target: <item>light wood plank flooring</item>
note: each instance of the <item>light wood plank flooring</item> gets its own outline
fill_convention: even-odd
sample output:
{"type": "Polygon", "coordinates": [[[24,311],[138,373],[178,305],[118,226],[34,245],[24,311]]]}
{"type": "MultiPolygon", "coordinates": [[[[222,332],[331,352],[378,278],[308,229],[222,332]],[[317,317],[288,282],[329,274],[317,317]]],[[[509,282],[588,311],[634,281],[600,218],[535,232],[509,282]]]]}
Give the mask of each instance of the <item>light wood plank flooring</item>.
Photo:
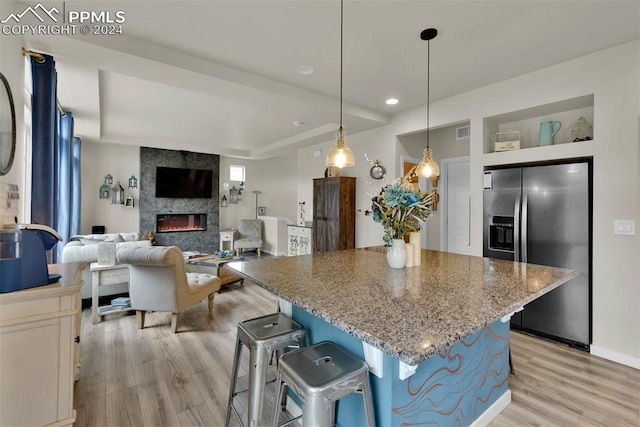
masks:
{"type": "MultiPolygon", "coordinates": [[[[181,314],[177,334],[170,334],[170,313],[148,313],[145,330],[136,330],[135,314],[118,314],[106,317],[102,323],[92,326],[89,309],[83,310],[81,346],[82,362],[80,379],[75,388],[76,426],[219,426],[224,425],[237,322],[276,311],[276,300],[273,295],[246,280],[244,286],[233,285],[215,297],[214,319],[207,319],[206,301],[181,314]]],[[[598,358],[553,342],[514,332],[511,337],[513,362],[517,373],[509,379],[513,402],[492,422],[491,426],[640,426],[640,371],[598,358]]]]}

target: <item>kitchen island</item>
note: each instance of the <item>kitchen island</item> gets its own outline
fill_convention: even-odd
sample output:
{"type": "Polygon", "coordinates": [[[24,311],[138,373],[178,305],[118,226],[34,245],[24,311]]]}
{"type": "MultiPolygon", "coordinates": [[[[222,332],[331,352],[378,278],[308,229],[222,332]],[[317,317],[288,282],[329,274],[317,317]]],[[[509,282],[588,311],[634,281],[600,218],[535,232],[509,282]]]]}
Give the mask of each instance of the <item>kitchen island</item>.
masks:
{"type": "MultiPolygon", "coordinates": [[[[410,424],[469,425],[474,422],[487,423],[511,401],[508,387],[509,317],[524,305],[559,286],[577,275],[577,271],[550,267],[426,250],[422,250],[420,266],[397,270],[388,268],[384,248],[366,248],[330,252],[296,257],[276,258],[244,262],[230,262],[227,266],[278,296],[281,302],[281,308],[307,329],[308,343],[331,340],[367,362],[372,372],[371,380],[377,426],[410,424]]],[[[341,400],[337,412],[340,425],[364,425],[361,396],[350,396],[341,400]]]]}

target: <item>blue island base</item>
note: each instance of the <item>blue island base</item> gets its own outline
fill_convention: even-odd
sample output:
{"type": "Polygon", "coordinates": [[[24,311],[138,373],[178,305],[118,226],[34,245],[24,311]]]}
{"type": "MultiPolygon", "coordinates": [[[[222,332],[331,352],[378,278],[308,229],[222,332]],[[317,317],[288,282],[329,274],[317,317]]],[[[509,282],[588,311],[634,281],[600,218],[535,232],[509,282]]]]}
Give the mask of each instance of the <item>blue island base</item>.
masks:
{"type": "MultiPolygon", "coordinates": [[[[378,367],[380,377],[370,373],[376,423],[379,427],[402,426],[468,426],[480,420],[484,425],[510,402],[510,393],[508,389],[509,357],[509,323],[498,320],[455,344],[447,350],[436,354],[417,366],[414,374],[402,380],[399,360],[383,353],[381,362],[378,367]]],[[[307,344],[313,344],[324,340],[332,341],[355,356],[365,360],[362,341],[293,305],[291,316],[307,330],[307,344]]],[[[336,405],[337,425],[343,427],[366,426],[362,395],[354,394],[341,399],[336,405]]],[[[292,396],[299,406],[300,401],[292,396]]]]}

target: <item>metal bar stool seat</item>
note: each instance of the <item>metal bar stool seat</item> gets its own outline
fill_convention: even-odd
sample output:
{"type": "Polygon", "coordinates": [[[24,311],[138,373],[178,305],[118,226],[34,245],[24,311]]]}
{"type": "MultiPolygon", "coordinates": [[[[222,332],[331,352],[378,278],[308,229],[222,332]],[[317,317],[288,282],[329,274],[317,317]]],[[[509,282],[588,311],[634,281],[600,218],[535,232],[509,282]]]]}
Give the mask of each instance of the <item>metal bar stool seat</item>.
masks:
{"type": "MultiPolygon", "coordinates": [[[[367,364],[361,360],[354,357],[332,342],[324,341],[314,345],[281,355],[278,367],[278,387],[273,424],[274,427],[278,427],[278,411],[284,392],[288,386],[303,402],[302,415],[302,424],[306,427],[328,427],[333,426],[335,415],[335,401],[352,393],[359,393],[363,395],[367,423],[369,427],[375,427],[373,408],[369,382],[369,372],[367,364]]],[[[283,425],[291,424],[292,420],[283,425]]]]}
{"type": "Polygon", "coordinates": [[[304,347],[304,328],[289,317],[281,313],[275,313],[260,317],[243,321],[238,324],[235,353],[231,377],[231,381],[225,426],[229,426],[231,411],[235,414],[238,420],[242,423],[239,413],[233,403],[235,397],[240,393],[248,392],[248,426],[252,427],[262,425],[261,419],[263,410],[266,379],[270,355],[274,351],[279,357],[288,347],[304,347]],[[248,347],[250,361],[248,386],[247,390],[235,391],[238,378],[239,363],[241,358],[243,345],[248,347]]]}

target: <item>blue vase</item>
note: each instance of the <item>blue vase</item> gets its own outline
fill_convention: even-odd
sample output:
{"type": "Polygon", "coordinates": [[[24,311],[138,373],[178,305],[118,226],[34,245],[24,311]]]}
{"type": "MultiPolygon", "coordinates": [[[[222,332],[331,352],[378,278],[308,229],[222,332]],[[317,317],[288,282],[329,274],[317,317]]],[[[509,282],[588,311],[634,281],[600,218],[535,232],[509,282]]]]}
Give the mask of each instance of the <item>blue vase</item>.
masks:
{"type": "Polygon", "coordinates": [[[540,146],[553,145],[553,138],[560,129],[561,127],[561,122],[557,121],[544,121],[540,123],[539,144],[540,146]]]}

